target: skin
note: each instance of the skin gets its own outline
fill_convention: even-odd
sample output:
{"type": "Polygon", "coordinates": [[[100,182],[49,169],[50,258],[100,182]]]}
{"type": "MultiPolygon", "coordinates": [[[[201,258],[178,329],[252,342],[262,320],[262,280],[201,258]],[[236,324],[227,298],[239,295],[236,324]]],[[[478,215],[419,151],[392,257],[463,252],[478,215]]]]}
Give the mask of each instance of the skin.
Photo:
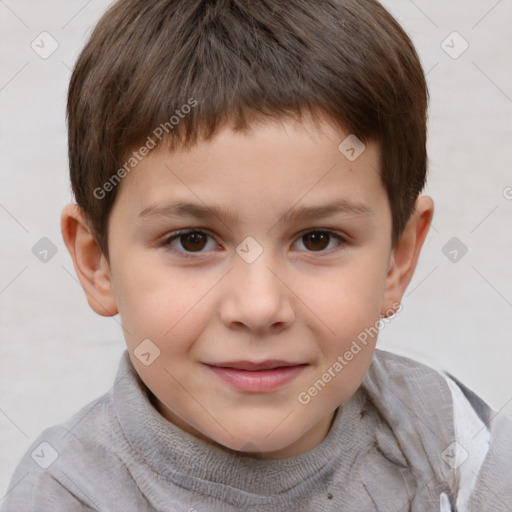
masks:
{"type": "Polygon", "coordinates": [[[352,163],[337,148],[347,135],[324,120],[318,127],[309,120],[282,119],[254,124],[250,133],[237,133],[226,127],[211,142],[202,141],[189,150],[152,150],[122,182],[109,219],[109,261],[100,251],[78,206],[66,205],[62,215],[63,236],[91,308],[104,317],[119,313],[132,364],[153,395],[153,404],[165,418],[192,435],[216,445],[243,452],[258,452],[262,458],[283,458],[305,453],[321,443],[328,433],[337,408],[354,394],[368,369],[377,340],[374,336],[307,404],[299,403],[298,394],[308,390],[350,347],[359,334],[396,309],[413,273],[433,216],[433,202],[427,195],[417,198],[416,209],[397,245],[391,243],[392,223],[390,206],[378,173],[379,146],[370,141],[361,155],[352,163]],[[242,392],[225,383],[202,363],[241,360],[279,359],[308,364],[295,379],[272,392],[242,392]],[[213,216],[209,219],[173,218],[161,213],[140,218],[140,213],[152,206],[168,204],[178,198],[195,203],[230,207],[239,217],[239,221],[213,216]],[[284,220],[281,216],[293,208],[324,204],[340,199],[360,203],[370,210],[365,215],[349,210],[318,219],[284,220]],[[150,339],[161,354],[147,367],[133,353],[143,339],[150,339]],[[250,235],[264,251],[249,264],[235,250],[250,235]],[[198,240],[185,235],[167,243],[170,235],[187,228],[199,229],[205,234],[198,240]],[[331,230],[321,238],[311,238],[313,230],[331,230]]]}

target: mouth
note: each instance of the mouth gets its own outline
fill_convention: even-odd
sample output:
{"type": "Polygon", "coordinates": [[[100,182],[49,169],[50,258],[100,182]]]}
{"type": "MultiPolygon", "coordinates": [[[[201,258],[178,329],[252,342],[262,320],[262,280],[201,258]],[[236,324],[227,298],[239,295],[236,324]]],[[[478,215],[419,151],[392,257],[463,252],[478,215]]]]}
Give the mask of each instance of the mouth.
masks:
{"type": "Polygon", "coordinates": [[[210,366],[216,367],[249,371],[256,371],[271,370],[279,368],[284,368],[302,365],[306,363],[295,362],[291,362],[280,360],[268,360],[259,362],[247,361],[237,361],[213,363],[206,363],[210,366]]]}
{"type": "Polygon", "coordinates": [[[269,360],[261,362],[245,361],[235,361],[205,364],[211,371],[225,383],[241,391],[250,392],[268,392],[273,391],[281,387],[295,379],[308,365],[307,363],[301,363],[277,360],[269,360]]]}

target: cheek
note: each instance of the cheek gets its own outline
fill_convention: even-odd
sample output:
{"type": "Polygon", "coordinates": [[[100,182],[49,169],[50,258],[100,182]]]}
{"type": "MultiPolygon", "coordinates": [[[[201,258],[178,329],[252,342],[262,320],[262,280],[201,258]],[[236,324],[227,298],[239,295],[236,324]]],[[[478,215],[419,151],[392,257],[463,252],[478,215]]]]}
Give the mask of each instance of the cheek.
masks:
{"type": "Polygon", "coordinates": [[[323,274],[318,274],[303,284],[300,294],[304,301],[319,318],[337,334],[345,333],[352,328],[359,326],[363,328],[370,322],[379,317],[383,292],[383,285],[385,278],[385,272],[382,266],[370,261],[366,262],[362,258],[350,265],[327,271],[323,274]]]}
{"type": "Polygon", "coordinates": [[[147,258],[139,258],[133,253],[117,262],[114,285],[119,312],[129,347],[134,348],[142,339],[149,338],[160,346],[166,339],[167,348],[178,348],[179,340],[189,339],[199,327],[198,307],[211,286],[208,279],[191,278],[187,272],[169,268],[158,261],[147,258]],[[170,344],[169,340],[178,342],[170,344]]]}
{"type": "MultiPolygon", "coordinates": [[[[323,325],[321,334],[317,331],[317,337],[322,355],[320,367],[322,372],[331,368],[331,374],[337,375],[332,381],[337,383],[330,387],[331,389],[343,387],[345,390],[358,383],[369,366],[377,339],[382,297],[382,288],[384,269],[382,265],[361,258],[349,267],[337,270],[321,279],[317,278],[314,283],[310,283],[306,304],[313,313],[310,317],[316,326],[323,325]],[[340,363],[333,368],[336,362],[340,363]]],[[[331,378],[327,374],[326,379],[331,378]]]]}

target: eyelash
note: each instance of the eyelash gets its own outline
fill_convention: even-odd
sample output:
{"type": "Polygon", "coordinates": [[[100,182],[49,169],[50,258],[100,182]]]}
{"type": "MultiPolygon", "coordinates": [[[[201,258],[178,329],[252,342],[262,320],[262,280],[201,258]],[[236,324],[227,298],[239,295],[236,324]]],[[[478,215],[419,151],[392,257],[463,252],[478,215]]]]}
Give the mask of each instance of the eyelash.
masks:
{"type": "MultiPolygon", "coordinates": [[[[180,237],[188,234],[197,233],[203,234],[213,239],[213,237],[207,232],[200,229],[188,229],[179,231],[166,238],[162,244],[165,248],[171,252],[187,259],[199,258],[205,252],[184,252],[176,249],[171,246],[172,242],[180,237]]],[[[298,240],[310,233],[319,233],[326,234],[336,239],[340,242],[337,247],[348,244],[348,240],[344,237],[334,231],[327,229],[311,229],[301,233],[296,240],[298,240]]],[[[316,253],[320,254],[333,251],[333,248],[329,251],[322,250],[318,251],[305,251],[309,253],[316,253]]]]}

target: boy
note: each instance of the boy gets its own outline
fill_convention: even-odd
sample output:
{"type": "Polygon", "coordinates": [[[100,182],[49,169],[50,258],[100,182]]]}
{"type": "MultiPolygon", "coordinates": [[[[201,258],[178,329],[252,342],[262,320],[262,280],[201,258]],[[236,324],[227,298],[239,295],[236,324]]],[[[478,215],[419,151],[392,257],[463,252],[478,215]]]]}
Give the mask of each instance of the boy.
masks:
{"type": "Polygon", "coordinates": [[[67,205],[62,214],[62,233],[91,308],[102,316],[120,315],[127,345],[112,389],[63,424],[46,429],[30,448],[15,472],[2,511],[273,511],[510,510],[512,506],[512,418],[495,412],[462,384],[412,360],[375,349],[379,327],[401,309],[400,300],[411,279],[433,215],[432,199],[419,195],[425,183],[427,87],[413,44],[396,22],[375,0],[276,1],[222,0],[117,1],[101,19],[76,64],[68,95],[69,152],[72,184],[77,205],[67,205]]]}

